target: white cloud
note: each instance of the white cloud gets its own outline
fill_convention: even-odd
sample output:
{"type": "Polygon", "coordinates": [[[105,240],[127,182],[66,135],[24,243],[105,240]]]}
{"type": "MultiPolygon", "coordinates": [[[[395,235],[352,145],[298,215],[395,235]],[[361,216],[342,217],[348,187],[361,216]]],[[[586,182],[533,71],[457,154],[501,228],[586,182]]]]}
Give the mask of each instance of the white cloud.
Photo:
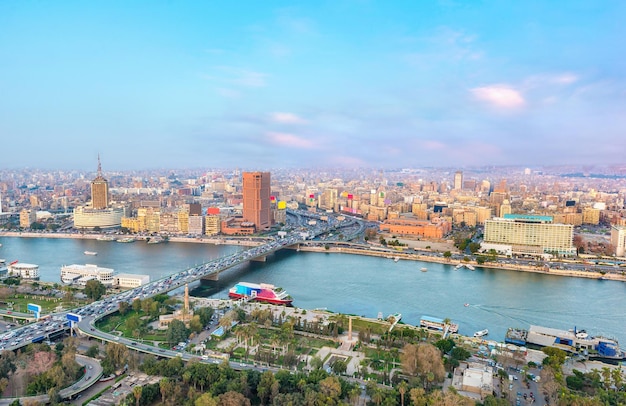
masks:
{"type": "Polygon", "coordinates": [[[500,84],[488,85],[490,86],[479,87],[471,89],[472,94],[479,100],[498,108],[511,109],[518,108],[524,106],[525,100],[521,93],[508,85],[500,84]]]}
{"type": "Polygon", "coordinates": [[[310,149],[314,147],[314,143],[311,141],[293,134],[286,133],[272,132],[267,132],[266,134],[270,141],[275,144],[281,146],[296,148],[305,149],[310,149]]]}
{"type": "Polygon", "coordinates": [[[305,124],[306,120],[303,119],[295,114],[286,112],[275,112],[271,114],[271,120],[274,122],[284,124],[305,124]]]}

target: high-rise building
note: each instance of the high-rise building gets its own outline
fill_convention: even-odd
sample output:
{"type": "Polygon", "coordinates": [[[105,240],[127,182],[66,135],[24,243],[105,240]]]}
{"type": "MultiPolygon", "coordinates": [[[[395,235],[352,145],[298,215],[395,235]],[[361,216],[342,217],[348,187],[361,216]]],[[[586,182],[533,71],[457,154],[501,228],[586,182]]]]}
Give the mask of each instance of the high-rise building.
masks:
{"type": "Polygon", "coordinates": [[[619,257],[624,257],[626,253],[626,227],[613,225],[611,229],[611,243],[615,250],[615,255],[619,257]]]}
{"type": "Polygon", "coordinates": [[[92,209],[103,209],[107,208],[109,203],[108,196],[108,181],[103,177],[102,172],[100,158],[98,155],[98,163],[97,176],[91,183],[92,209]]]}
{"type": "Polygon", "coordinates": [[[270,182],[270,172],[243,172],[243,217],[245,221],[254,223],[257,231],[271,227],[270,195],[271,193],[270,182]]]}
{"type": "Polygon", "coordinates": [[[458,190],[462,189],[463,183],[463,175],[462,171],[456,171],[454,177],[454,190],[458,190]]]}

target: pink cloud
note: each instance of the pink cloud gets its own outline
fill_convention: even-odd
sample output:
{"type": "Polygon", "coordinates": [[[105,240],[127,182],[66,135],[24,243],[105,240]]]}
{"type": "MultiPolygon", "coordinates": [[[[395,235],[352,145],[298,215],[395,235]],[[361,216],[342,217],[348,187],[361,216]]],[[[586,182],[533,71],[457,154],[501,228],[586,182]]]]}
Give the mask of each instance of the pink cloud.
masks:
{"type": "Polygon", "coordinates": [[[278,123],[285,124],[303,124],[307,121],[303,119],[295,114],[286,112],[275,112],[271,114],[271,120],[278,123]]]}
{"type": "Polygon", "coordinates": [[[507,85],[496,84],[487,86],[471,89],[472,94],[479,100],[487,103],[495,107],[509,109],[522,107],[526,102],[520,92],[507,85]]]}
{"type": "Polygon", "coordinates": [[[293,134],[273,132],[268,132],[267,135],[270,141],[275,144],[288,147],[306,149],[315,147],[313,142],[307,139],[297,136],[293,134]]]}

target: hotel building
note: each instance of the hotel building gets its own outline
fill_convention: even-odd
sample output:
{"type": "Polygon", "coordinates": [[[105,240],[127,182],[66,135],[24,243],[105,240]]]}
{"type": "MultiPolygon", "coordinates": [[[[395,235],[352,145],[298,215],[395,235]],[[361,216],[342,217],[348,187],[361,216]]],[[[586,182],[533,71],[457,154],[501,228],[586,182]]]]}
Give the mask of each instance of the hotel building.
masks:
{"type": "Polygon", "coordinates": [[[576,254],[576,250],[573,244],[573,224],[554,224],[552,216],[545,216],[510,214],[503,217],[494,218],[485,221],[484,241],[481,246],[482,250],[494,249],[499,252],[509,254],[541,256],[545,254],[556,253],[567,256],[576,254]]]}

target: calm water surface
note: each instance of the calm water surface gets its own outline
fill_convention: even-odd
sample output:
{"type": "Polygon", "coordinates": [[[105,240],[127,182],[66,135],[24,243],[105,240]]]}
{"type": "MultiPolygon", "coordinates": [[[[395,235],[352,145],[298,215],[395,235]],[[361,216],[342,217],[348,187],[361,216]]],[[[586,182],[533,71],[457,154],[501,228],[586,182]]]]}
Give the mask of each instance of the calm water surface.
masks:
{"type": "MultiPolygon", "coordinates": [[[[217,282],[207,281],[193,292],[198,295],[225,298],[229,288],[239,281],[264,282],[285,288],[294,298],[294,305],[303,308],[327,308],[332,311],[374,317],[381,311],[384,315],[401,312],[405,323],[418,324],[421,316],[447,317],[458,323],[462,334],[471,335],[474,331],[489,328],[490,338],[501,342],[508,327],[527,327],[532,324],[564,329],[583,328],[592,334],[601,334],[618,338],[622,344],[626,343],[626,283],[574,278],[491,269],[456,270],[450,265],[409,261],[394,262],[390,259],[342,254],[311,253],[283,250],[269,257],[266,263],[249,263],[224,272],[217,282]],[[426,266],[427,272],[419,271],[426,266]]],[[[58,282],[61,265],[90,263],[112,268],[117,272],[149,274],[154,280],[197,264],[244,249],[244,247],[172,242],[148,245],[144,242],[122,243],[85,240],[31,238],[1,238],[0,258],[38,264],[43,281],[58,282]],[[98,256],[84,256],[84,250],[98,251],[98,256]]]]}

